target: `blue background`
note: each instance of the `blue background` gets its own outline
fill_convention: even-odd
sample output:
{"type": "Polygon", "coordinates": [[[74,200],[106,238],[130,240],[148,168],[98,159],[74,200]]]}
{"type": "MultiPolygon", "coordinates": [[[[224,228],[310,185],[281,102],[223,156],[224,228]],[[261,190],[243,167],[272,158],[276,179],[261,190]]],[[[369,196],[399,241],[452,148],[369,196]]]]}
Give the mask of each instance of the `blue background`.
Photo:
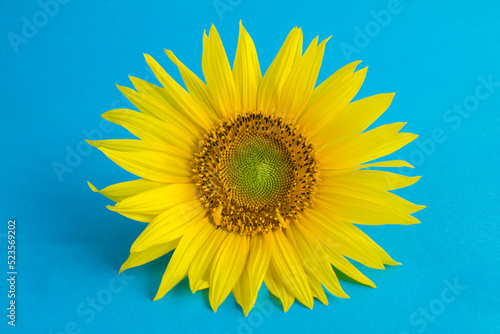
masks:
{"type": "Polygon", "coordinates": [[[392,1],[256,1],[244,0],[196,1],[71,1],[46,9],[37,1],[2,1],[0,13],[0,92],[2,151],[0,165],[2,184],[0,195],[0,333],[273,333],[308,332],[319,333],[495,333],[500,331],[499,286],[499,146],[498,131],[500,124],[500,5],[494,1],[402,1],[393,8],[392,1]],[[181,77],[162,50],[169,48],[192,70],[201,76],[202,32],[214,23],[219,31],[231,62],[235,52],[240,18],[256,43],[262,70],[267,68],[292,27],[303,27],[305,44],[317,35],[323,38],[334,35],[327,45],[320,82],[348,61],[360,59],[371,68],[357,99],[381,92],[397,92],[394,103],[376,124],[407,120],[406,130],[420,135],[419,139],[391,156],[411,161],[417,170],[399,172],[424,176],[415,186],[397,192],[412,201],[429,207],[417,214],[422,225],[361,227],[404,266],[391,267],[384,271],[361,268],[379,287],[373,289],[345,281],[341,283],[351,299],[346,301],[329,295],[330,307],[316,302],[312,311],[297,303],[285,314],[263,286],[254,309],[246,319],[231,295],[214,314],[209,307],[206,291],[192,295],[185,280],[160,301],[152,302],[169,256],[124,273],[119,281],[113,276],[127,256],[129,247],[145,226],[104,209],[109,200],[90,191],[85,181],[90,180],[99,188],[133,178],[95,150],[83,145],[84,138],[124,138],[130,134],[101,120],[100,113],[128,104],[113,84],[130,85],[127,74],[154,81],[141,53],[151,53],[178,81],[181,77]],[[7,325],[7,220],[17,219],[17,328],[7,325]],[[56,174],[54,164],[69,168],[56,174]],[[392,9],[391,19],[379,13],[392,9]]]}

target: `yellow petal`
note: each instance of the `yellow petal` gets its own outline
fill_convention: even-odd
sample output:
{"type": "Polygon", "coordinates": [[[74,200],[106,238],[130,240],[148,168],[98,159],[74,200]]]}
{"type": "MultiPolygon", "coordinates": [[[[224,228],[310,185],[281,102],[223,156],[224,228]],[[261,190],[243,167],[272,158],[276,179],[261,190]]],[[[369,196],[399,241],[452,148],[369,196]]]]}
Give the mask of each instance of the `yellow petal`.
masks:
{"type": "Polygon", "coordinates": [[[136,240],[131,247],[131,252],[139,252],[156,245],[167,243],[180,237],[192,228],[202,218],[205,213],[205,209],[198,200],[197,200],[176,205],[156,217],[145,229],[136,240]]]}
{"type": "Polygon", "coordinates": [[[301,29],[294,28],[288,35],[280,50],[266,72],[259,85],[257,96],[257,109],[265,114],[271,114],[275,111],[277,102],[284,84],[295,62],[299,60],[302,54],[302,46],[303,38],[301,29]]]}
{"type": "Polygon", "coordinates": [[[157,78],[164,88],[166,100],[171,107],[179,113],[183,115],[192,122],[204,127],[208,124],[211,124],[210,119],[207,114],[199,111],[198,105],[186,90],[179,85],[176,81],[172,79],[162,67],[149,55],[145,54],[145,59],[157,78]]]}
{"type": "Polygon", "coordinates": [[[318,103],[318,99],[325,99],[328,95],[327,91],[333,91],[336,89],[333,87],[339,87],[344,80],[351,78],[356,68],[361,62],[360,60],[347,64],[336,71],[314,89],[310,99],[307,105],[306,109],[315,104],[318,103]]]}
{"type": "Polygon", "coordinates": [[[240,277],[241,273],[245,267],[248,254],[249,243],[248,236],[235,233],[230,233],[220,245],[214,258],[210,275],[209,286],[210,284],[209,295],[210,304],[215,313],[219,306],[227,297],[240,277]]]}
{"type": "Polygon", "coordinates": [[[384,250],[369,237],[357,227],[353,225],[348,223],[344,223],[344,228],[347,227],[352,235],[369,249],[370,249],[376,253],[384,264],[395,266],[393,265],[399,265],[402,264],[392,259],[386,251],[384,250]]]}
{"type": "Polygon", "coordinates": [[[327,257],[331,264],[346,275],[360,283],[374,288],[376,287],[374,283],[364,275],[353,265],[339,253],[334,251],[325,245],[323,246],[326,251],[327,257]]]}
{"type": "Polygon", "coordinates": [[[226,118],[232,116],[235,112],[240,110],[239,106],[237,93],[230,65],[223,46],[216,28],[212,25],[208,38],[204,33],[203,53],[202,58],[202,69],[210,92],[217,110],[226,118]]]}
{"type": "Polygon", "coordinates": [[[252,296],[250,294],[250,276],[248,270],[244,269],[241,274],[239,279],[233,288],[232,292],[235,299],[237,303],[241,306],[243,310],[244,316],[247,316],[249,312],[253,307],[255,303],[255,300],[252,300],[252,296]]]}
{"type": "Polygon", "coordinates": [[[269,266],[270,261],[271,257],[271,245],[269,240],[270,236],[260,234],[252,237],[251,242],[251,251],[250,249],[247,265],[247,270],[249,273],[251,278],[250,285],[250,293],[254,302],[256,300],[258,292],[269,266]]]}
{"type": "Polygon", "coordinates": [[[322,178],[322,185],[334,185],[338,182],[340,182],[365,186],[386,191],[398,189],[410,186],[419,180],[420,176],[409,177],[394,173],[376,170],[358,170],[353,172],[342,174],[335,176],[322,178]]]}
{"type": "Polygon", "coordinates": [[[188,272],[190,287],[193,293],[197,291],[208,287],[209,275],[215,253],[229,233],[225,228],[216,229],[214,224],[213,227],[213,232],[197,254],[193,260],[188,272]]]}
{"type": "Polygon", "coordinates": [[[259,234],[251,237],[249,252],[246,267],[241,276],[240,279],[233,289],[233,294],[237,302],[242,306],[245,315],[247,315],[250,310],[254,305],[261,285],[268,270],[271,256],[270,244],[268,235],[259,234]]]}
{"type": "Polygon", "coordinates": [[[333,216],[337,217],[339,220],[356,224],[376,225],[391,224],[402,224],[406,225],[419,223],[419,220],[409,214],[422,209],[425,207],[412,204],[393,194],[380,192],[372,193],[367,197],[363,197],[364,193],[368,194],[369,190],[365,190],[358,194],[351,189],[341,188],[336,189],[333,187],[320,189],[316,195],[315,205],[318,210],[323,210],[333,216]]]}
{"type": "Polygon", "coordinates": [[[347,294],[342,289],[334,271],[329,263],[326,259],[323,248],[317,239],[308,229],[309,224],[304,221],[304,225],[295,220],[285,231],[288,238],[299,254],[303,265],[309,277],[317,280],[323,284],[327,290],[338,297],[349,298],[347,294]]]}
{"type": "Polygon", "coordinates": [[[296,119],[302,119],[302,118],[309,108],[315,109],[314,105],[323,104],[322,99],[327,101],[331,94],[336,91],[340,91],[342,88],[344,80],[351,78],[356,68],[360,61],[356,61],[346,65],[338,70],[320,84],[314,89],[310,98],[305,108],[301,112],[297,114],[296,119]]]}
{"type": "Polygon", "coordinates": [[[183,140],[183,136],[175,136],[179,129],[172,123],[166,123],[152,116],[131,110],[125,109],[115,109],[100,115],[105,119],[125,128],[140,139],[156,142],[164,142],[171,147],[176,147],[178,151],[185,151],[184,156],[190,155],[192,156],[197,145],[191,139],[183,140]]]}
{"type": "Polygon", "coordinates": [[[370,252],[377,255],[384,264],[393,265],[397,265],[402,264],[395,261],[377,244],[369,237],[357,227],[349,223],[341,222],[337,222],[338,226],[338,229],[345,231],[344,233],[349,235],[362,247],[370,252]]]}
{"type": "Polygon", "coordinates": [[[88,184],[92,191],[100,193],[113,201],[117,202],[121,201],[126,198],[148,190],[164,185],[163,183],[152,181],[145,179],[137,179],[139,180],[128,181],[111,185],[103,189],[99,190],[95,187],[88,181],[88,184]]]}
{"type": "MultiPolygon", "coordinates": [[[[321,253],[324,258],[328,260],[333,266],[351,278],[361,283],[375,288],[375,284],[369,279],[364,275],[354,266],[338,252],[336,243],[330,239],[325,242],[319,235],[315,235],[316,239],[321,242],[323,252],[321,253]]],[[[308,214],[305,214],[305,220],[310,218],[308,214]]]]}
{"type": "Polygon", "coordinates": [[[195,223],[181,239],[172,256],[172,257],[164,274],[157,294],[153,300],[157,300],[161,298],[169,291],[180,281],[187,275],[189,267],[191,264],[194,257],[200,248],[207,239],[213,230],[212,224],[208,221],[207,217],[195,223]]]}
{"type": "Polygon", "coordinates": [[[328,300],[321,284],[319,280],[313,277],[309,276],[309,285],[310,285],[313,297],[321,301],[324,305],[328,305],[328,300]]]}
{"type": "Polygon", "coordinates": [[[182,137],[183,140],[187,140],[196,141],[199,137],[201,133],[199,129],[194,125],[195,123],[193,119],[180,113],[179,110],[164,101],[155,98],[149,95],[137,92],[130,88],[117,85],[118,89],[142,112],[155,117],[163,121],[168,125],[173,126],[173,132],[182,137]]]}
{"type": "Polygon", "coordinates": [[[188,170],[188,166],[176,157],[165,153],[150,151],[139,151],[129,152],[117,151],[99,147],[98,149],[102,151],[105,155],[122,168],[138,176],[158,182],[171,183],[186,183],[191,182],[192,177],[192,173],[188,170]]]}
{"type": "Polygon", "coordinates": [[[307,276],[301,263],[301,261],[294,248],[280,229],[271,233],[274,239],[272,251],[271,261],[278,274],[278,282],[284,285],[289,293],[296,298],[303,304],[309,308],[312,308],[313,304],[313,297],[309,285],[307,276]]]}
{"type": "Polygon", "coordinates": [[[169,147],[165,145],[161,142],[155,142],[146,140],[128,139],[112,139],[108,140],[97,140],[93,141],[89,140],[86,140],[87,143],[97,148],[104,148],[117,151],[130,152],[145,150],[149,150],[159,152],[168,152],[169,147]]]}
{"type": "Polygon", "coordinates": [[[130,76],[129,74],[129,79],[130,79],[134,87],[137,91],[138,92],[142,94],[148,95],[158,100],[161,100],[167,103],[168,99],[164,88],[160,87],[149,82],[136,77],[130,76]]]}
{"type": "Polygon", "coordinates": [[[129,257],[121,267],[119,272],[125,271],[124,270],[144,264],[154,260],[168,253],[174,249],[177,245],[180,239],[177,239],[170,242],[148,248],[141,252],[134,252],[130,253],[129,257]]]}
{"type": "Polygon", "coordinates": [[[148,222],[152,221],[158,215],[175,206],[183,203],[190,202],[197,198],[197,187],[193,184],[186,183],[182,184],[172,184],[166,185],[142,192],[136,195],[127,198],[113,206],[112,207],[108,206],[111,211],[117,212],[129,218],[141,221],[148,222]]]}
{"type": "Polygon", "coordinates": [[[324,125],[315,135],[311,136],[311,139],[317,146],[330,141],[342,142],[360,134],[368,128],[390,105],[394,96],[394,92],[389,94],[380,94],[372,96],[352,102],[342,109],[332,121],[324,125]]]}
{"type": "Polygon", "coordinates": [[[241,108],[243,111],[250,112],[254,112],[256,108],[257,90],[262,76],[255,46],[251,38],[240,21],[240,27],[238,43],[233,69],[234,80],[236,89],[239,93],[241,108]]]}
{"type": "Polygon", "coordinates": [[[175,158],[184,164],[188,164],[192,158],[192,155],[175,146],[161,142],[145,140],[125,139],[113,139],[109,140],[102,140],[92,141],[86,140],[87,143],[97,148],[104,148],[116,151],[128,152],[147,151],[153,151],[168,154],[177,157],[175,158]]]}
{"type": "Polygon", "coordinates": [[[300,122],[302,129],[308,133],[311,138],[326,125],[332,123],[335,118],[349,103],[355,96],[361,87],[366,76],[367,67],[358,71],[351,75],[347,71],[355,68],[353,64],[339,75],[336,80],[333,80],[323,89],[321,94],[316,96],[313,94],[311,101],[306,107],[300,118],[300,122]],[[348,75],[347,78],[343,76],[348,75]]]}
{"type": "Polygon", "coordinates": [[[328,39],[322,41],[317,47],[318,38],[316,37],[311,43],[301,58],[293,66],[287,79],[283,86],[282,92],[278,99],[277,108],[277,112],[283,116],[292,115],[289,119],[294,119],[296,115],[300,113],[308,101],[313,91],[319,72],[324,54],[325,46],[328,39]]]}
{"type": "Polygon", "coordinates": [[[399,160],[393,160],[389,161],[384,161],[373,163],[360,165],[359,167],[361,168],[380,167],[403,167],[414,168],[412,165],[405,161],[399,160]]]}
{"type": "Polygon", "coordinates": [[[318,153],[322,158],[322,168],[329,169],[340,169],[364,163],[387,155],[399,149],[415,139],[419,136],[409,133],[397,133],[406,123],[394,123],[392,124],[386,124],[364,133],[347,142],[337,146],[325,145],[318,147],[318,153]]]}
{"type": "Polygon", "coordinates": [[[287,312],[293,303],[294,302],[294,298],[281,283],[279,283],[277,279],[277,275],[276,271],[271,263],[265,277],[264,281],[266,286],[270,293],[271,293],[281,300],[283,306],[284,312],[287,312]]]}
{"type": "Polygon", "coordinates": [[[359,262],[368,267],[378,269],[384,269],[383,262],[377,254],[377,249],[360,234],[354,234],[358,231],[349,228],[349,224],[331,219],[327,215],[323,215],[312,209],[308,216],[307,229],[324,243],[328,244],[339,253],[354,260],[359,262]]]}
{"type": "Polygon", "coordinates": [[[340,177],[328,180],[318,187],[318,192],[321,196],[322,199],[328,198],[333,202],[340,203],[349,201],[352,198],[353,203],[362,203],[360,202],[356,202],[358,198],[360,199],[380,206],[381,210],[396,211],[402,215],[411,214],[424,208],[426,206],[416,205],[394,194],[378,188],[369,187],[365,184],[345,181],[340,177]]]}
{"type": "Polygon", "coordinates": [[[341,176],[341,175],[354,173],[359,170],[364,170],[364,168],[392,167],[403,167],[414,168],[412,165],[405,161],[399,160],[393,160],[391,161],[384,161],[351,166],[340,169],[329,169],[321,168],[320,173],[322,180],[322,184],[324,180],[329,181],[330,179],[334,179],[341,176]]]}
{"type": "Polygon", "coordinates": [[[214,106],[214,102],[207,85],[181,62],[177,58],[171,50],[165,50],[167,55],[173,63],[177,66],[185,84],[188,90],[195,101],[209,113],[209,115],[213,122],[216,122],[218,118],[223,117],[214,106]]]}

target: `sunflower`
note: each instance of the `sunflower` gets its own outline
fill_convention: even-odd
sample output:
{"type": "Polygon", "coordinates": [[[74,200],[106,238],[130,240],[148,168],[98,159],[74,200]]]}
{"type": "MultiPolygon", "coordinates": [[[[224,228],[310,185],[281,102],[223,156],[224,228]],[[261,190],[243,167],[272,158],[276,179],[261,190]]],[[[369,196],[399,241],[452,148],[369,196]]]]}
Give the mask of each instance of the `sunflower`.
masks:
{"type": "Polygon", "coordinates": [[[334,268],[361,284],[376,287],[347,258],[372,268],[384,269],[384,265],[399,264],[355,225],[412,224],[420,222],[410,215],[424,207],[413,204],[389,191],[414,184],[420,177],[409,177],[373,168],[380,167],[413,167],[406,162],[398,160],[370,162],[392,153],[415,139],[417,135],[399,132],[405,123],[394,123],[366,130],[390,105],[394,94],[380,94],[351,102],[365,80],[366,68],[356,71],[359,62],[349,63],[316,87],[327,39],[318,44],[316,37],[302,53],[302,29],[293,28],[270,66],[262,77],[254,42],[240,23],[239,40],[232,69],[217,31],[212,25],[208,36],[203,36],[202,70],[206,83],[189,70],[170,50],[165,53],[178,68],[186,88],[180,85],[148,54],[145,58],[162,87],[131,76],[135,90],[119,86],[120,91],[140,110],[119,109],[108,111],[102,117],[127,129],[139,139],[98,140],[89,142],[122,168],[140,177],[136,180],[115,184],[99,190],[89,183],[91,188],[117,203],[109,209],[129,218],[148,224],[131,247],[130,255],[120,271],[152,261],[174,250],[154,300],[161,298],[187,275],[192,292],[207,288],[211,306],[215,312],[231,291],[246,316],[252,308],[263,281],[271,293],[280,299],[286,312],[296,299],[308,308],[312,308],[314,298],[328,304],[324,288],[337,297],[348,298],[340,285],[334,268]]]}

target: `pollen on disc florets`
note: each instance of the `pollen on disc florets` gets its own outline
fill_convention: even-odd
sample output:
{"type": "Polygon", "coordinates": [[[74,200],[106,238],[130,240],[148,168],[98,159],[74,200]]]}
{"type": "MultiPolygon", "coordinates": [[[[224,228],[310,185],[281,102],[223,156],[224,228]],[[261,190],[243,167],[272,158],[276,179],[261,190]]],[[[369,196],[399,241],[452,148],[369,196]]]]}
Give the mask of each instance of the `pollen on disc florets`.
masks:
{"type": "Polygon", "coordinates": [[[284,122],[282,118],[275,116],[265,116],[259,113],[251,113],[238,116],[234,119],[224,120],[212,128],[200,142],[198,151],[192,164],[195,180],[200,192],[200,198],[205,204],[211,215],[212,222],[229,230],[251,235],[284,227],[300,213],[307,209],[314,195],[319,177],[319,170],[313,147],[299,131],[294,124],[284,122]]]}

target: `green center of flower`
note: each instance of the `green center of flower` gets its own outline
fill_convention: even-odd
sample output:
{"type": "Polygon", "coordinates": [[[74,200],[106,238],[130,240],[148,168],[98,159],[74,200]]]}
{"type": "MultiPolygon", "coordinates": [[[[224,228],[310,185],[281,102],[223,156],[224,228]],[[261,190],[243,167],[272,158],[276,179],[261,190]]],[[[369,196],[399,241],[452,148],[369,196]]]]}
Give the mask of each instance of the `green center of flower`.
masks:
{"type": "Polygon", "coordinates": [[[236,140],[223,158],[221,174],[221,179],[228,184],[228,190],[241,205],[248,205],[256,207],[266,206],[275,203],[283,198],[290,192],[293,181],[293,163],[287,148],[281,143],[275,139],[263,134],[249,134],[236,140]]]}
{"type": "Polygon", "coordinates": [[[253,235],[285,227],[311,205],[319,179],[319,169],[315,156],[313,147],[299,131],[293,123],[286,123],[282,118],[275,116],[265,116],[259,113],[237,115],[235,119],[223,120],[211,129],[200,142],[199,147],[191,166],[196,184],[199,190],[200,200],[205,203],[209,218],[214,224],[242,234],[253,235]]]}

